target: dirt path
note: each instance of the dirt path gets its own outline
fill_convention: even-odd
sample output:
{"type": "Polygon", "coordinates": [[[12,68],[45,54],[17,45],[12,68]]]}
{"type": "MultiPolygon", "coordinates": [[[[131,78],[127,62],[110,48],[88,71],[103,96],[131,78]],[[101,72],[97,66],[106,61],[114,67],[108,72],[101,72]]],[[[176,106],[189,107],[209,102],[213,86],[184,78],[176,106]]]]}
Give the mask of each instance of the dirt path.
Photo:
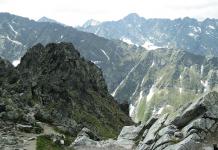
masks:
{"type": "Polygon", "coordinates": [[[24,149],[31,150],[36,150],[37,137],[42,135],[46,135],[53,134],[60,135],[59,133],[55,131],[52,127],[46,124],[42,123],[41,125],[44,130],[44,132],[40,134],[27,134],[24,136],[29,137],[25,144],[24,149]]]}

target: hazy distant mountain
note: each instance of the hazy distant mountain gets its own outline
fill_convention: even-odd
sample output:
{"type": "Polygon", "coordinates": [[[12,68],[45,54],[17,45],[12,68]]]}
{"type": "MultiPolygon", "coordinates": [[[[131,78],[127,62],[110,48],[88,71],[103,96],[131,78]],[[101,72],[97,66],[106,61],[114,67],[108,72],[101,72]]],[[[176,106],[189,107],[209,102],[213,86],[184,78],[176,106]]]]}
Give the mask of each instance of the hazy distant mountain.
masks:
{"type": "Polygon", "coordinates": [[[150,50],[162,47],[167,48],[177,48],[181,49],[198,54],[213,55],[218,55],[218,20],[214,19],[207,19],[201,22],[195,19],[186,17],[187,18],[173,20],[167,19],[146,19],[137,15],[138,14],[132,13],[134,14],[130,14],[122,19],[117,21],[109,21],[103,22],[98,25],[90,26],[84,26],[77,28],[80,30],[93,33],[97,35],[111,39],[119,39],[124,41],[130,44],[134,44],[143,46],[149,50],[150,50]]]}
{"type": "Polygon", "coordinates": [[[92,19],[91,19],[87,21],[83,24],[83,26],[81,27],[86,28],[92,26],[96,26],[100,24],[100,22],[96,20],[92,19]]]}
{"type": "Polygon", "coordinates": [[[53,19],[48,18],[44,16],[44,17],[41,18],[37,21],[39,22],[43,22],[56,23],[61,25],[65,25],[53,19]]]}

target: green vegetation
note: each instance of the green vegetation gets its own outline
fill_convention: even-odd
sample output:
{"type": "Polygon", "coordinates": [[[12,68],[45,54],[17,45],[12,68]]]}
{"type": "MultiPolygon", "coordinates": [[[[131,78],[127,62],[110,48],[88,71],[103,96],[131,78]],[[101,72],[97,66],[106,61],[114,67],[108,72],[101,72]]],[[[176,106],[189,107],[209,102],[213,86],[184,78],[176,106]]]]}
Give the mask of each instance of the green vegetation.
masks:
{"type": "Polygon", "coordinates": [[[59,145],[52,142],[48,136],[44,135],[43,136],[39,136],[37,139],[37,145],[36,150],[63,150],[63,147],[59,145]]]}

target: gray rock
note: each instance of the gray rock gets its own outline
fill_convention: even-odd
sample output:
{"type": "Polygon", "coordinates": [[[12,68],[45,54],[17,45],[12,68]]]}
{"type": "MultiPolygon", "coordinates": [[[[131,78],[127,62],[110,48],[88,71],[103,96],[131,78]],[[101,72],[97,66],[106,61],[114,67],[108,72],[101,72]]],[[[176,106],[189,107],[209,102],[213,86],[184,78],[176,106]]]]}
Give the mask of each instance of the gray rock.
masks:
{"type": "Polygon", "coordinates": [[[201,99],[200,101],[197,101],[192,104],[186,109],[185,110],[182,114],[180,114],[177,116],[175,118],[171,123],[175,125],[179,128],[183,127],[192,120],[201,115],[205,112],[206,112],[206,110],[205,105],[204,107],[201,103],[201,99]]]}
{"type": "Polygon", "coordinates": [[[174,135],[174,134],[177,130],[176,126],[172,125],[168,125],[170,126],[167,126],[161,129],[158,133],[159,136],[164,136],[162,135],[167,134],[174,135]]]}
{"type": "Polygon", "coordinates": [[[77,137],[73,143],[72,143],[71,147],[74,146],[72,147],[86,146],[90,146],[97,145],[97,142],[84,135],[82,136],[77,137]]]}
{"type": "Polygon", "coordinates": [[[156,135],[157,132],[162,128],[163,128],[163,125],[168,116],[168,114],[166,114],[164,115],[157,120],[151,127],[148,132],[144,140],[143,141],[144,144],[152,144],[154,142],[156,135]]]}
{"type": "Polygon", "coordinates": [[[139,134],[142,130],[143,129],[143,125],[138,126],[137,127],[135,126],[127,126],[123,127],[123,128],[119,136],[118,135],[118,140],[124,139],[131,140],[136,140],[139,134]]]}
{"type": "Polygon", "coordinates": [[[85,136],[93,140],[96,140],[97,141],[101,139],[89,129],[85,127],[78,133],[77,137],[80,137],[85,136]]]}
{"type": "Polygon", "coordinates": [[[189,136],[180,142],[176,143],[178,144],[171,145],[165,148],[164,150],[195,150],[199,149],[203,147],[202,143],[201,143],[197,141],[199,138],[200,137],[196,134],[193,134],[189,136]]]}

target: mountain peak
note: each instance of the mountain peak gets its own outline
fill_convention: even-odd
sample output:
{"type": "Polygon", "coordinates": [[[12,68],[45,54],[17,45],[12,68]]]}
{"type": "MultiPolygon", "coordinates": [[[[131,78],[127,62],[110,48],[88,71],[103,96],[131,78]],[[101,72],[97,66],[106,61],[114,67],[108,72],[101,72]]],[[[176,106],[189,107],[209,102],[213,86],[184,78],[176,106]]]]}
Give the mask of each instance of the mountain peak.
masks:
{"type": "Polygon", "coordinates": [[[126,19],[137,19],[141,17],[136,13],[131,13],[129,14],[125,17],[123,18],[126,19]]]}
{"type": "Polygon", "coordinates": [[[100,22],[96,20],[92,19],[91,19],[87,21],[81,26],[84,28],[86,28],[90,26],[96,26],[100,24],[100,22]]]}
{"type": "Polygon", "coordinates": [[[41,22],[55,23],[63,25],[65,25],[53,19],[43,16],[44,17],[42,17],[36,21],[41,22]]]}

